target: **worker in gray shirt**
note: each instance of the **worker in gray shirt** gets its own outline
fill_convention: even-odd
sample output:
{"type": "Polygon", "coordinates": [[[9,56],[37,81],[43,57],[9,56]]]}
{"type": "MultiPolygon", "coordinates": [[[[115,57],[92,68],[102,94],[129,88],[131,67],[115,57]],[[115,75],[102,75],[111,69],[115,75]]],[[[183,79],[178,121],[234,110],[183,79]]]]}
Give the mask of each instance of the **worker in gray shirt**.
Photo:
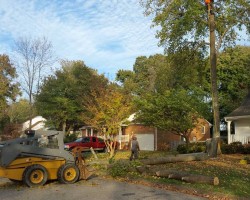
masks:
{"type": "Polygon", "coordinates": [[[140,151],[139,144],[136,137],[134,136],[132,137],[131,146],[131,152],[130,161],[134,160],[132,159],[137,159],[138,157],[138,151],[140,151]]]}

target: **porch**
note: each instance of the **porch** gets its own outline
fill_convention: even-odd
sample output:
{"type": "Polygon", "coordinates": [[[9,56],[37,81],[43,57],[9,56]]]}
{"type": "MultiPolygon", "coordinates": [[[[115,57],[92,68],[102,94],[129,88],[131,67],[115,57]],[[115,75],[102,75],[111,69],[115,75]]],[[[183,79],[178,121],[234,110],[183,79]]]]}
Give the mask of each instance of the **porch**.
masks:
{"type": "Polygon", "coordinates": [[[250,143],[250,89],[249,87],[249,92],[242,104],[236,109],[224,118],[227,123],[228,140],[228,144],[232,143],[233,142],[241,142],[242,144],[246,144],[250,143]]]}
{"type": "Polygon", "coordinates": [[[246,144],[250,143],[250,136],[240,136],[231,134],[230,136],[229,134],[228,143],[229,144],[235,142],[241,142],[242,144],[246,144]]]}

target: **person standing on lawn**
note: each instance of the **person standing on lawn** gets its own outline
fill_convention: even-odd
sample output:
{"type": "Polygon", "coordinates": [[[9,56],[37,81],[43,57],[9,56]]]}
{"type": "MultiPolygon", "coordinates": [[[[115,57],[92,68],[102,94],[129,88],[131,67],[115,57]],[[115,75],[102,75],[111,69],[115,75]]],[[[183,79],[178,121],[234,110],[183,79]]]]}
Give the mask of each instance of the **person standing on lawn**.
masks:
{"type": "Polygon", "coordinates": [[[138,159],[138,151],[140,151],[139,143],[138,142],[136,137],[134,136],[132,137],[131,146],[131,152],[130,161],[137,159],[138,159]]]}

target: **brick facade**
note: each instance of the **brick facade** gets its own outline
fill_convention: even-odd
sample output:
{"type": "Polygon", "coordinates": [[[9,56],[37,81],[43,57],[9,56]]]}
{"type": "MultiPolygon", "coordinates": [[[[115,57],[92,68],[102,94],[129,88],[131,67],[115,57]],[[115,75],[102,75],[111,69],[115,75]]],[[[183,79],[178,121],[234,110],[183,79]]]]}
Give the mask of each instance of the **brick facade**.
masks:
{"type": "Polygon", "coordinates": [[[197,126],[195,127],[191,133],[189,138],[190,140],[190,142],[201,141],[207,141],[205,140],[211,137],[210,135],[210,132],[211,124],[205,120],[203,119],[199,119],[198,122],[197,126]]]}
{"type": "MultiPolygon", "coordinates": [[[[127,126],[122,128],[122,135],[129,135],[130,139],[132,135],[147,134],[152,134],[154,135],[154,139],[153,143],[155,151],[156,150],[166,150],[171,148],[175,145],[179,144],[180,141],[181,143],[181,136],[162,130],[140,124],[131,124],[127,126]]],[[[198,122],[197,126],[195,127],[191,133],[189,138],[190,142],[203,141],[204,141],[209,138],[210,138],[210,130],[211,124],[207,121],[204,119],[199,119],[198,122]]],[[[122,145],[122,148],[124,148],[124,145],[122,145]]]]}

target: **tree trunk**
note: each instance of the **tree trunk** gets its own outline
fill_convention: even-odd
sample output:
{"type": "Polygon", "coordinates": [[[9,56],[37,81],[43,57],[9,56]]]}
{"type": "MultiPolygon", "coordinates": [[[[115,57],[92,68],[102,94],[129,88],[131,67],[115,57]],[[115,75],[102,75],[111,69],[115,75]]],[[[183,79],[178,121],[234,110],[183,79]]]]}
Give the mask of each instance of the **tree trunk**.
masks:
{"type": "Polygon", "coordinates": [[[180,162],[195,161],[199,161],[208,159],[208,157],[206,153],[193,153],[191,154],[182,154],[175,156],[161,157],[155,158],[144,160],[142,160],[142,164],[143,163],[147,165],[153,165],[169,163],[174,162],[180,162]]]}
{"type": "Polygon", "coordinates": [[[29,126],[28,130],[32,130],[32,125],[33,111],[32,98],[31,94],[32,95],[31,93],[29,96],[29,108],[30,106],[29,115],[29,126]]]}
{"type": "Polygon", "coordinates": [[[62,126],[64,127],[62,127],[64,135],[65,133],[66,135],[66,121],[65,123],[64,121],[62,126]]]}
{"type": "Polygon", "coordinates": [[[174,172],[176,173],[172,173],[168,175],[168,177],[169,179],[182,180],[182,177],[188,176],[188,173],[184,172],[174,172]]]}
{"type": "Polygon", "coordinates": [[[165,170],[157,171],[155,174],[159,177],[167,177],[167,179],[169,175],[174,173],[178,173],[177,172],[176,170],[169,169],[171,170],[165,170]]]}
{"type": "Polygon", "coordinates": [[[115,139],[114,141],[107,141],[105,142],[106,146],[108,149],[109,154],[109,158],[111,158],[115,156],[116,144],[117,143],[115,139]]]}
{"type": "Polygon", "coordinates": [[[164,170],[160,171],[157,171],[156,174],[158,177],[165,177],[171,179],[182,180],[182,177],[187,176],[188,176],[188,173],[186,172],[182,172],[174,170],[164,170]]]}
{"type": "Polygon", "coordinates": [[[189,139],[189,135],[185,135],[187,136],[182,136],[184,137],[186,141],[186,146],[189,153],[189,146],[190,142],[189,139]]]}
{"type": "Polygon", "coordinates": [[[191,174],[187,172],[182,172],[174,170],[164,170],[160,171],[157,171],[156,174],[159,177],[166,177],[170,179],[182,180],[183,181],[190,183],[202,183],[206,184],[217,185],[219,184],[219,180],[218,177],[212,177],[200,175],[197,175],[191,174]]]}
{"type": "Polygon", "coordinates": [[[211,3],[209,11],[209,19],[210,39],[210,57],[211,77],[211,85],[212,91],[211,89],[212,95],[213,108],[214,120],[214,138],[220,136],[220,128],[219,109],[218,97],[217,80],[217,59],[215,43],[215,17],[213,9],[212,3],[211,3]]]}
{"type": "MultiPolygon", "coordinates": [[[[215,44],[215,39],[216,41],[215,34],[215,17],[213,9],[213,3],[209,3],[211,4],[208,4],[209,26],[210,34],[210,63],[211,81],[211,85],[212,101],[213,115],[214,119],[213,130],[213,138],[219,138],[220,136],[220,125],[219,106],[218,94],[217,81],[217,54],[215,44]]],[[[215,158],[217,155],[217,153],[218,147],[216,148],[214,148],[212,149],[217,151],[215,152],[212,153],[212,154],[215,158]]]]}
{"type": "Polygon", "coordinates": [[[189,183],[200,183],[214,185],[219,185],[219,181],[218,177],[211,177],[200,175],[190,175],[188,176],[182,177],[182,180],[189,183]]]}
{"type": "Polygon", "coordinates": [[[113,148],[111,148],[109,154],[109,158],[113,158],[115,155],[115,149],[113,148]]]}
{"type": "Polygon", "coordinates": [[[136,167],[136,169],[139,173],[153,176],[157,174],[155,173],[160,170],[158,169],[154,169],[148,165],[143,165],[145,166],[140,166],[136,167]]]}
{"type": "Polygon", "coordinates": [[[207,139],[206,144],[206,151],[209,157],[213,157],[212,158],[217,156],[218,146],[219,142],[219,138],[213,138],[211,139],[207,139]]]}

